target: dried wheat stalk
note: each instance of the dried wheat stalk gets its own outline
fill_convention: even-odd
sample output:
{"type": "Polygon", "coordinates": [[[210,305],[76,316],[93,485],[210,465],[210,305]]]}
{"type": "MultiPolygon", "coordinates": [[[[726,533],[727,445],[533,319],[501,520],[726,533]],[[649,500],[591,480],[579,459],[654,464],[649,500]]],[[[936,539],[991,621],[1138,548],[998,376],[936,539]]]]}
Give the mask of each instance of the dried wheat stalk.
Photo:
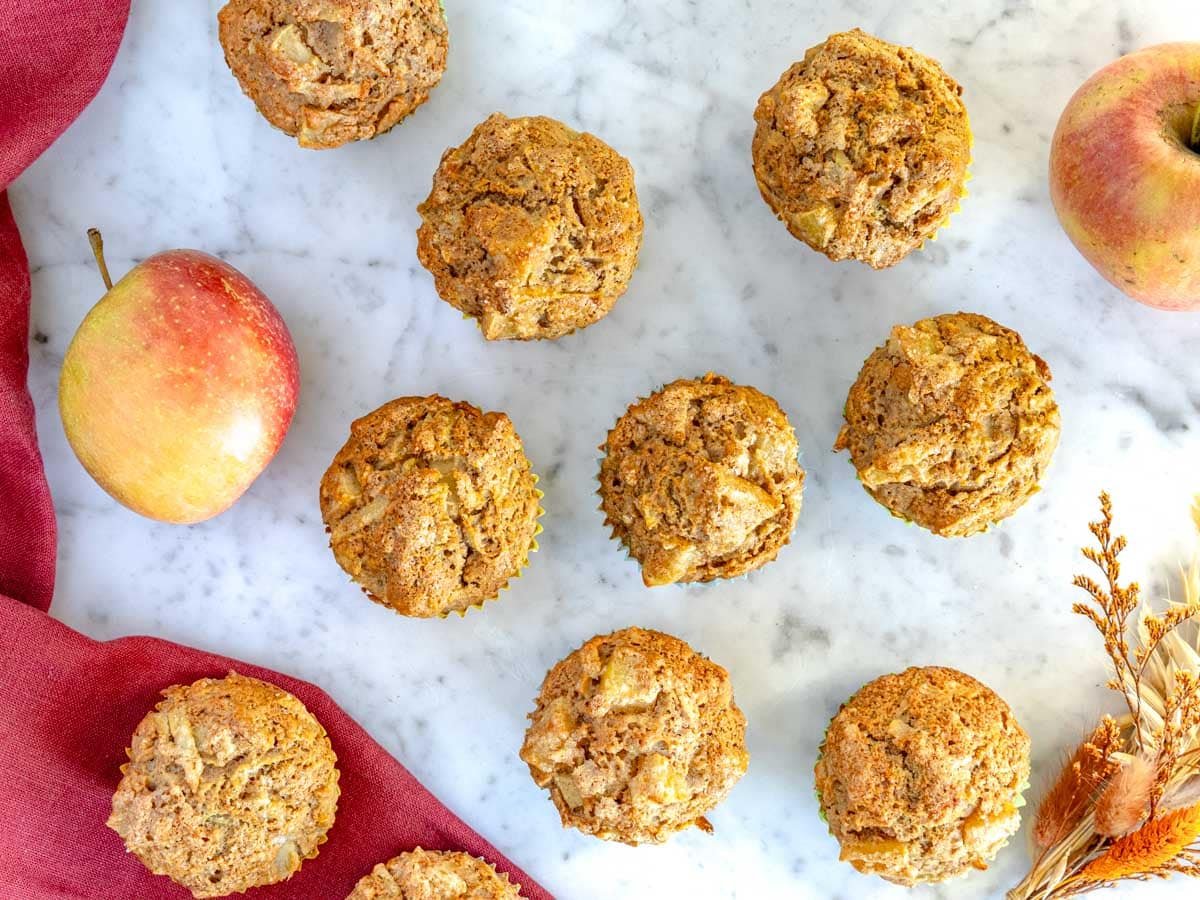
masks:
{"type": "MultiPolygon", "coordinates": [[[[1104,585],[1087,576],[1077,576],[1073,583],[1088,593],[1088,600],[1074,605],[1074,610],[1091,621],[1102,636],[1114,673],[1109,686],[1123,697],[1128,712],[1119,719],[1105,718],[1070,758],[1038,810],[1034,828],[1035,860],[1025,879],[1008,893],[1009,900],[1058,900],[1124,880],[1142,880],[1179,874],[1200,878],[1200,626],[1200,564],[1196,561],[1182,571],[1183,600],[1167,602],[1158,614],[1143,602],[1137,582],[1122,584],[1119,557],[1126,545],[1125,538],[1112,533],[1112,509],[1108,494],[1100,494],[1101,519],[1088,525],[1098,547],[1084,549],[1082,554],[1102,572],[1104,585]]],[[[1200,499],[1192,506],[1193,521],[1200,532],[1200,499]]]]}

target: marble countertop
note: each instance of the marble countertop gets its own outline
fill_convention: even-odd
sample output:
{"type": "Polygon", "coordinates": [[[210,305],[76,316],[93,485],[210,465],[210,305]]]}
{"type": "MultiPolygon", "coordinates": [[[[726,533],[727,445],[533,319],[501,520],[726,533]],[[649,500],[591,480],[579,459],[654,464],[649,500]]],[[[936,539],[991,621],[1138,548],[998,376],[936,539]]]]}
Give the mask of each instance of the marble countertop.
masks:
{"type": "MultiPolygon", "coordinates": [[[[1200,485],[1200,315],[1156,313],[1117,294],[1084,263],[1058,227],[1046,193],[1047,142],[1068,95],[1093,70],[1130,48],[1200,33],[1200,13],[1177,3],[997,0],[975,3],[770,2],[449,0],[450,70],[426,107],[383,139],[326,153],[304,151],[260,118],[226,69],[214,33],[218,3],[136,3],[111,79],[81,120],[11,188],[32,265],[35,303],[31,383],[61,530],[56,617],[98,638],[145,632],[254,661],[319,683],[444,801],[562,898],[899,898],[906,894],[844,866],[816,813],[811,771],[820,734],[837,705],[868,678],[912,664],[944,664],[967,670],[1003,694],[1033,737],[1038,782],[1099,712],[1112,707],[1100,639],[1070,611],[1072,578],[1100,488],[1113,492],[1119,527],[1132,538],[1125,569],[1159,594],[1194,543],[1187,507],[1200,485]],[[294,426],[277,459],[232,511],[195,528],[156,525],[121,508],[92,483],[67,448],[54,404],[59,363],[76,325],[102,292],[84,236],[87,226],[101,226],[114,273],[157,250],[184,245],[220,254],[260,284],[288,320],[303,363],[303,391],[294,426]],[[491,111],[550,115],[600,135],[633,161],[646,220],[645,248],[630,290],[604,322],[557,343],[484,345],[474,326],[441,301],[415,258],[416,212],[441,153],[491,111]],[[972,194],[942,240],[887,272],[829,262],[793,240],[758,198],[748,158],[757,96],[810,45],[853,25],[932,54],[963,84],[976,138],[972,194]],[[316,501],[318,479],[356,416],[398,395],[437,392],[510,413],[544,482],[547,532],[526,576],[484,614],[442,621],[407,620],[363,599],[328,553],[316,501]],[[894,521],[863,492],[833,444],[847,387],[890,325],[960,308],[980,312],[1017,329],[1051,367],[1063,417],[1063,439],[1042,494],[993,534],[950,542],[894,521]],[[750,772],[711,817],[717,834],[684,833],[664,847],[627,848],[568,833],[516,754],[543,671],[588,637],[634,623],[675,633],[728,668],[749,724],[750,772]],[[796,427],[809,477],[798,529],[779,559],[747,580],[648,592],[595,511],[596,446],[629,402],[666,381],[712,369],[776,396],[796,427]]],[[[1022,834],[988,871],[917,896],[953,898],[1000,897],[1027,864],[1022,834]]],[[[1184,896],[1195,887],[1174,882],[1108,896],[1184,896]]]]}

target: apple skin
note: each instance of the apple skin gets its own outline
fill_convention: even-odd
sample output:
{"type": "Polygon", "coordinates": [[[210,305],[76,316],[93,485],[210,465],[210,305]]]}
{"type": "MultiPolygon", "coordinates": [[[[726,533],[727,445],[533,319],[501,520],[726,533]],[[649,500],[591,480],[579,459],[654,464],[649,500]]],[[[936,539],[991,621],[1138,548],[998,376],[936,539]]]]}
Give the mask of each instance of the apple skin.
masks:
{"type": "Polygon", "coordinates": [[[1200,153],[1188,146],[1200,100],[1200,43],[1172,43],[1149,47],[1122,57],[1097,72],[1079,88],[1063,112],[1052,141],[1050,160],[1051,197],[1061,224],[1077,248],[1104,277],[1127,294],[1145,304],[1172,311],[1200,308],[1200,153]]]}
{"type": "Polygon", "coordinates": [[[242,273],[215,257],[193,250],[171,250],[152,256],[126,274],[87,314],[68,348],[60,377],[59,406],[68,441],[88,473],[115,499],[141,515],[167,522],[190,525],[226,510],[251,484],[277,452],[293,417],[299,392],[299,364],[291,336],[274,306],[242,273]]]}

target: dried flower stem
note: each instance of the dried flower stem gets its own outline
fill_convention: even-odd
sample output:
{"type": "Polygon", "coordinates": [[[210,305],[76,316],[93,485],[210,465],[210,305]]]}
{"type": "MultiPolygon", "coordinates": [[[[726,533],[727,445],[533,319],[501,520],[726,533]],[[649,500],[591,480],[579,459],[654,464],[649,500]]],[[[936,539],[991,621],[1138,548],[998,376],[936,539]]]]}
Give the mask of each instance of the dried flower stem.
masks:
{"type": "MultiPolygon", "coordinates": [[[[1107,719],[1075,753],[1040,806],[1033,834],[1038,853],[1026,878],[1008,893],[1009,900],[1060,900],[1121,880],[1186,875],[1200,877],[1200,556],[1183,570],[1184,602],[1168,602],[1161,615],[1143,604],[1137,583],[1122,585],[1119,557],[1127,545],[1124,536],[1113,536],[1111,499],[1101,493],[1101,519],[1088,525],[1098,547],[1085,549],[1082,554],[1103,573],[1104,587],[1087,576],[1077,576],[1073,583],[1088,593],[1089,601],[1074,604],[1073,610],[1089,619],[1101,634],[1115,675],[1108,685],[1121,694],[1129,714],[1116,720],[1107,719]],[[1102,748],[1103,766],[1085,773],[1086,763],[1096,761],[1089,747],[1102,748]]],[[[1200,500],[1192,506],[1193,522],[1200,533],[1200,500]]]]}

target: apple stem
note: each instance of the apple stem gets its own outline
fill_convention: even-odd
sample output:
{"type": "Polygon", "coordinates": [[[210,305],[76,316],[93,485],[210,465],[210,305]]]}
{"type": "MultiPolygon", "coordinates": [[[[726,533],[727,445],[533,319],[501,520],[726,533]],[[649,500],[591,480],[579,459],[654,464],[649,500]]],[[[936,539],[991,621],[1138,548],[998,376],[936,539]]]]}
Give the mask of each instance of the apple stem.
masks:
{"type": "Polygon", "coordinates": [[[1200,153],[1200,103],[1198,103],[1194,114],[1190,138],[1190,147],[1200,153]]]}
{"type": "Polygon", "coordinates": [[[87,234],[89,242],[102,278],[107,288],[111,290],[113,283],[108,270],[104,256],[103,241],[101,233],[97,228],[89,228],[87,234]]]}

